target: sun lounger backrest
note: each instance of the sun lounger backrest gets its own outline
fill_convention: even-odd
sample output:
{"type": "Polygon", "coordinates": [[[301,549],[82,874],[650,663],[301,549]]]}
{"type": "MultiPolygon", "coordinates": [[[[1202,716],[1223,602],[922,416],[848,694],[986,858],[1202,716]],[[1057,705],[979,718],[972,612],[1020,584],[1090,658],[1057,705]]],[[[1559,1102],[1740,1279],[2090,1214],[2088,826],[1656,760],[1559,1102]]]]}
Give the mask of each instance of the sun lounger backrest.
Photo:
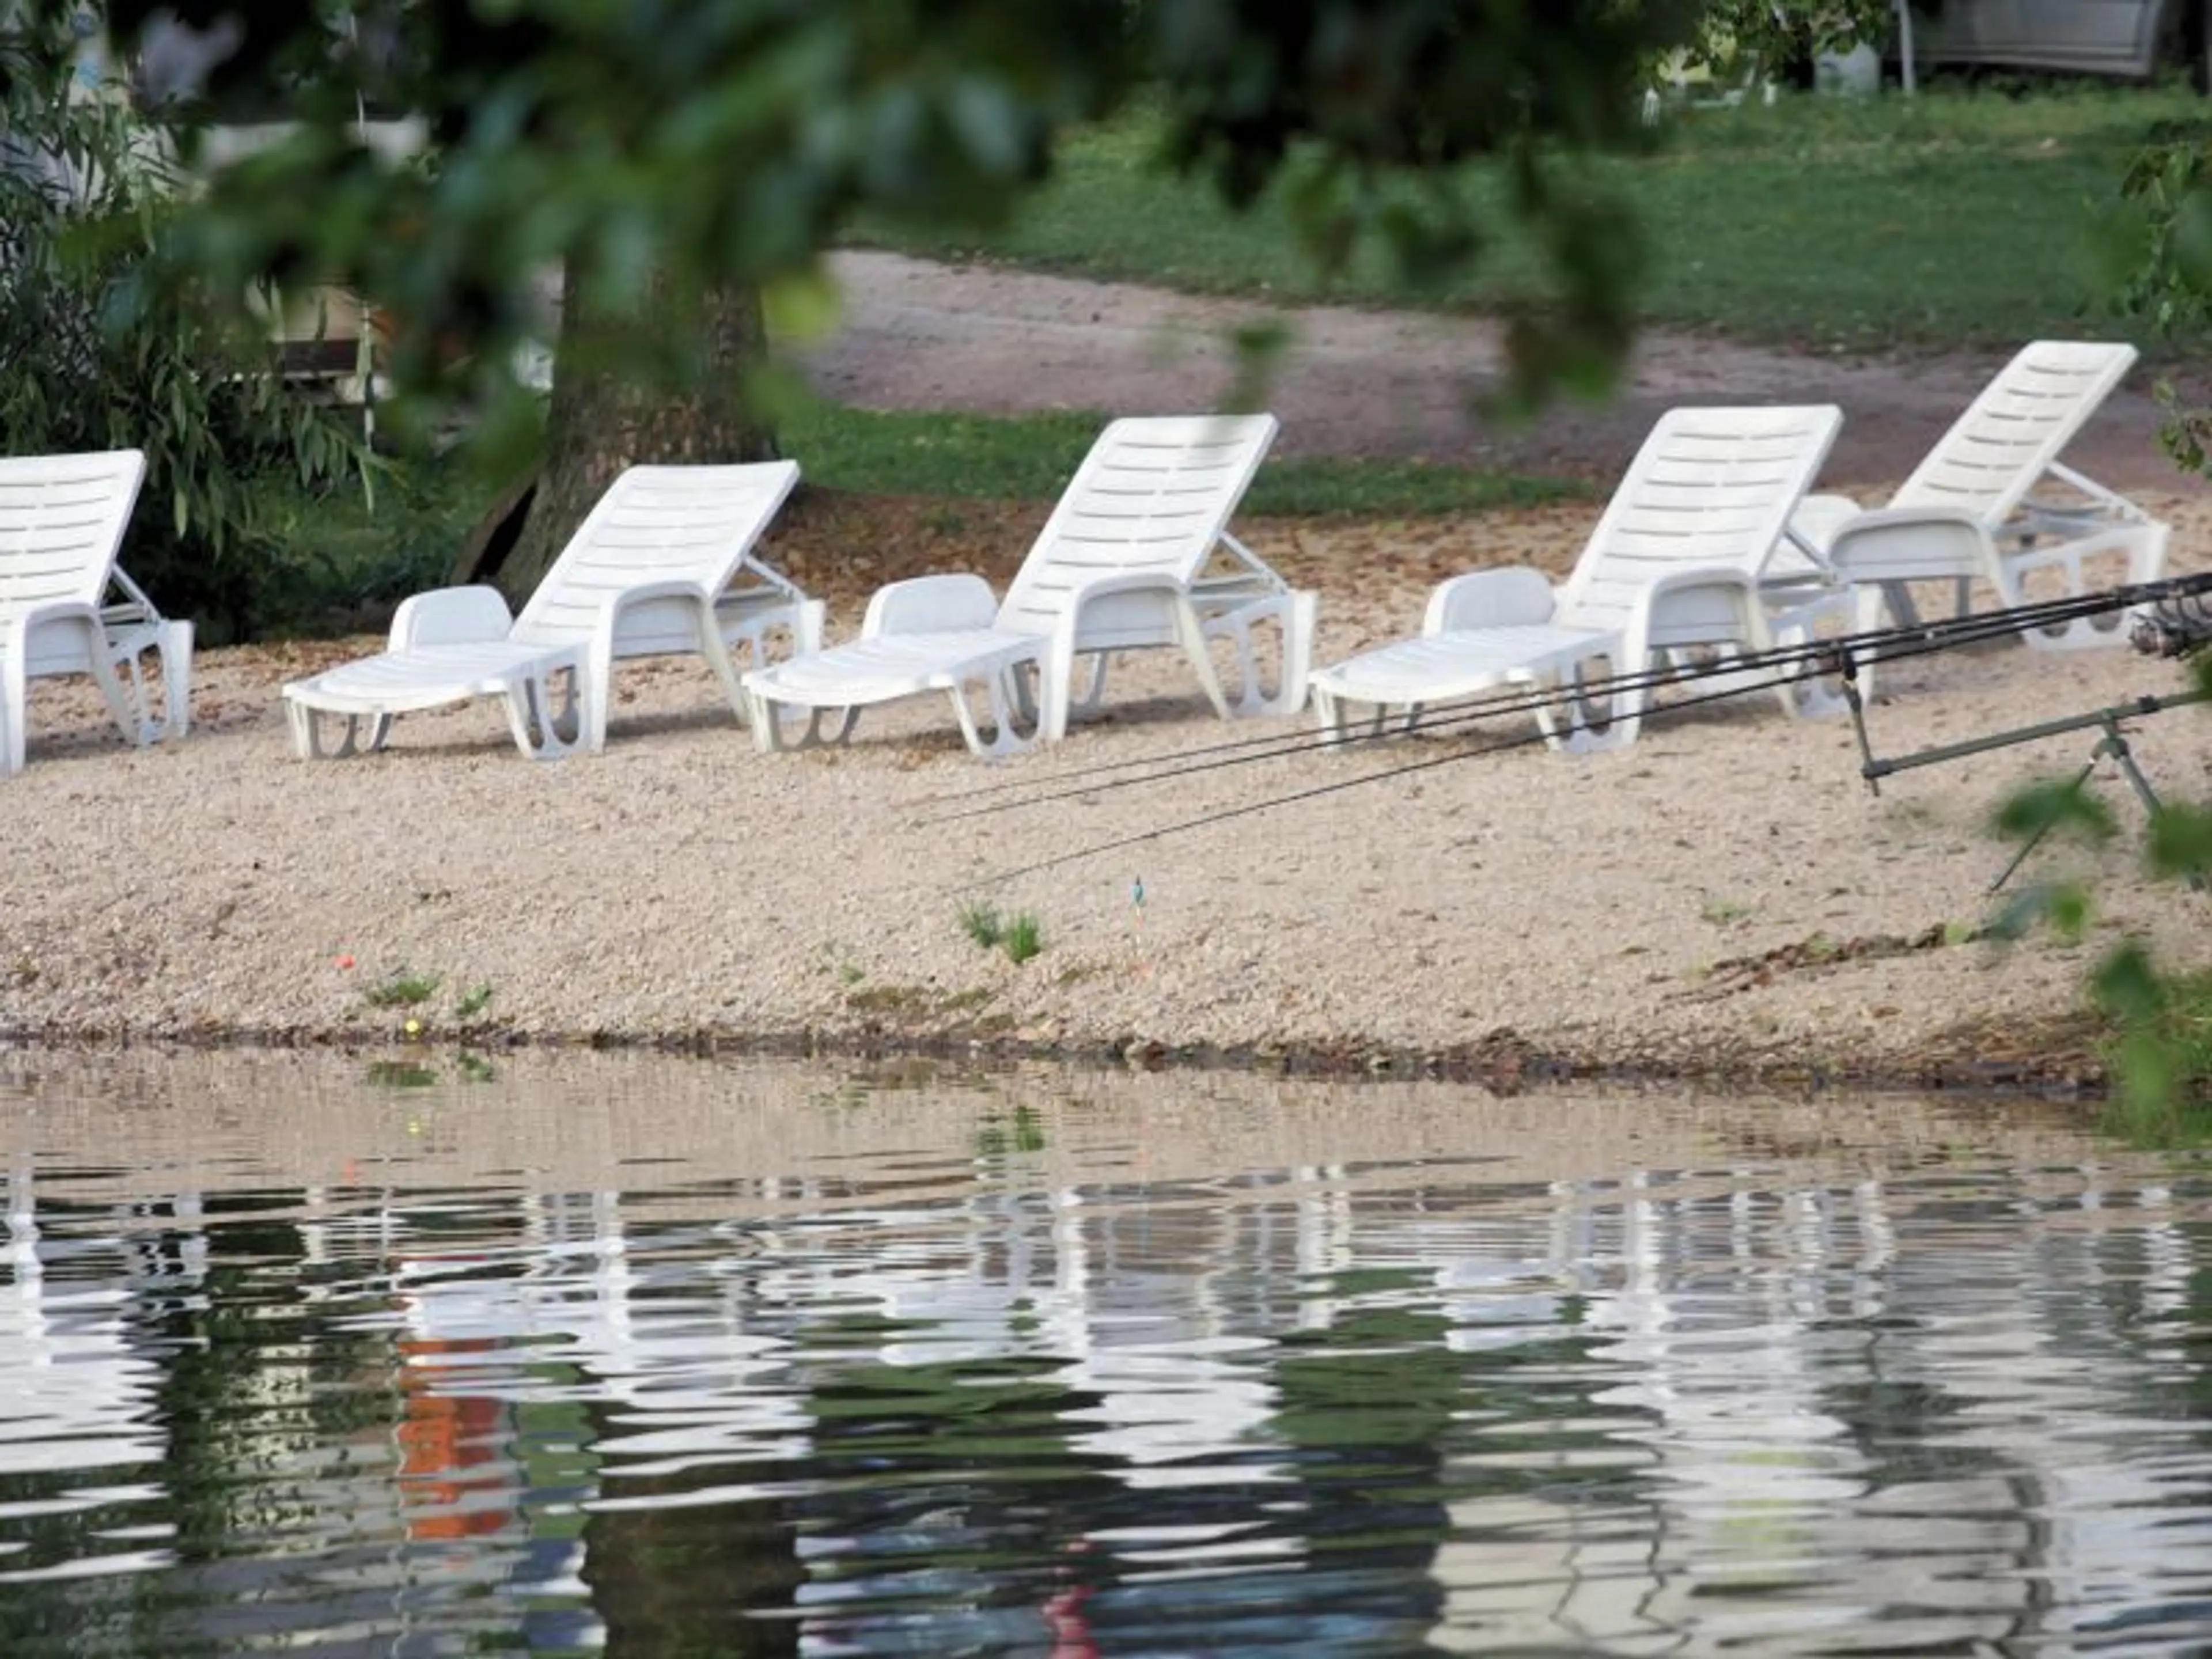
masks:
{"type": "Polygon", "coordinates": [[[1126,418],[1111,422],[1094,444],[1024,562],[999,612],[998,626],[1013,632],[1049,633],[1076,588],[1101,576],[1158,571],[1188,584],[1200,575],[1278,431],[1273,415],[1256,416],[1126,418]]]}
{"type": "Polygon", "coordinates": [[[0,620],[33,606],[58,601],[97,605],[104,596],[115,556],[143,479],[145,461],[142,451],[124,451],[0,459],[0,620]]]}
{"type": "Polygon", "coordinates": [[[1816,475],[1841,427],[1842,411],[1834,405],[1686,408],[1668,410],[1656,424],[1606,508],[1565,586],[1562,609],[1577,626],[1622,628],[1657,580],[1693,568],[1735,571],[1755,579],[1784,532],[1791,512],[1816,475]]]}
{"type": "Polygon", "coordinates": [[[1934,447],[1888,504],[1893,507],[1948,507],[1967,511],[1993,527],[2007,519],[2133,365],[2137,353],[2126,343],[2039,341],[2024,347],[1991,381],[1934,447]]]}
{"type": "Polygon", "coordinates": [[[797,481],[799,469],[794,461],[716,466],[636,466],[623,472],[600,499],[530,599],[511,635],[520,643],[539,646],[567,644],[589,635],[610,597],[644,585],[674,581],[699,584],[712,594],[722,591],[797,481]]]}

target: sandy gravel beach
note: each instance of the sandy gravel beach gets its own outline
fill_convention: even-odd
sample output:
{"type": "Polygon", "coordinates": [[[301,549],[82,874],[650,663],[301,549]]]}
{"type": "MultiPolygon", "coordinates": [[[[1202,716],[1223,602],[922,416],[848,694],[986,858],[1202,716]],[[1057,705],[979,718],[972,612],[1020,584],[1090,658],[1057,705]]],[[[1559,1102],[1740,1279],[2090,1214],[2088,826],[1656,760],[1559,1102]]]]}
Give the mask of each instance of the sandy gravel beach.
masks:
{"type": "MultiPolygon", "coordinates": [[[[292,759],[277,705],[280,684],[380,641],[201,653],[191,738],[146,751],[125,747],[83,684],[34,684],[29,769],[0,787],[0,1040],[393,1040],[414,1019],[429,1037],[1163,1053],[1229,1051],[1330,1065],[1467,1067],[1501,1082],[1552,1064],[1968,1082],[2093,1073],[2075,1017],[2085,973],[2122,927],[2193,946],[2203,902],[2137,875],[2136,805],[2116,779],[2101,786],[2125,833],[2111,848],[2041,850],[2019,881],[2094,873],[2104,911],[2087,942],[1962,943],[1993,911],[1984,890],[2009,854],[1987,830],[1992,807],[2026,781],[2083,764],[2092,733],[1903,775],[1869,796],[1846,723],[1791,721],[1765,697],[1659,717],[1629,751],[1577,759],[1527,744],[1528,726],[1345,753],[1295,743],[1302,721],[1221,727],[1164,653],[1116,669],[1106,718],[1058,748],[987,769],[966,755],[939,703],[872,714],[849,750],[761,757],[696,659],[624,668],[605,754],[544,767],[519,757],[494,707],[405,718],[387,755],[317,765],[292,759]],[[1299,751],[1139,785],[1108,769],[1273,732],[1299,751]],[[1044,949],[1023,966],[970,940],[960,915],[978,902],[1036,919],[1044,949]],[[1006,880],[1040,860],[1112,848],[1006,880]]],[[[1425,458],[1559,471],[1609,487],[1658,410],[1680,401],[1838,401],[1849,418],[1823,483],[1881,500],[1998,366],[1985,357],[1846,360],[1652,335],[1612,404],[1562,406],[1517,436],[1485,431],[1466,395],[1497,364],[1495,327],[1482,321],[1310,307],[1289,314],[1299,341],[1270,390],[1284,453],[1425,458]]],[[[1141,289],[854,252],[837,256],[845,325],[805,365],[831,394],[868,408],[1176,410],[1213,407],[1234,374],[1224,334],[1254,308],[1141,289]]],[[[1590,503],[1401,524],[1238,523],[1261,556],[1321,595],[1321,662],[1415,629],[1431,585],[1469,567],[1528,560],[1564,575],[1600,511],[1590,503]]],[[[1048,506],[855,499],[802,489],[763,544],[764,555],[831,603],[831,637],[848,635],[876,583],[932,570],[972,568],[1004,584],[1048,506]]],[[[1926,660],[1887,678],[1872,729],[1890,754],[2182,688],[2182,671],[2116,650],[2062,655],[2001,647],[1926,660]]],[[[2212,498],[2160,453],[2148,371],[2136,372],[2068,455],[2172,521],[2176,571],[2212,566],[2212,498]]],[[[2200,710],[2142,722],[2136,752],[2169,799],[2212,793],[2200,710]]]]}
{"type": "MultiPolygon", "coordinates": [[[[29,767],[0,789],[0,1023],[12,1040],[392,1040],[412,1018],[432,1037],[849,1046],[924,1044],[1152,1054],[1228,1049],[1301,1061],[1466,1067],[1502,1081],[1552,1064],[1968,1082],[2086,1068],[2072,1016],[2087,967],[2124,927],[2179,948],[2201,938],[2201,901],[2136,873],[2136,844],[2039,851],[2021,880],[2095,872],[2103,910],[2087,942],[1966,943],[2008,851],[1985,827],[1994,805],[2025,781],[2083,764],[2090,733],[1899,775],[1874,799],[1861,782],[1848,723],[1790,720],[1765,696],[1658,717],[1629,750],[1577,758],[1531,745],[1476,753],[1523,726],[1341,752],[1310,749],[1143,787],[1095,769],[1304,726],[1287,720],[1222,728],[1167,653],[1117,672],[1106,718],[1053,749],[987,769],[967,756],[938,702],[880,712],[847,750],[758,756],[696,659],[624,668],[606,753],[548,765],[520,757],[494,705],[404,718],[386,755],[330,763],[292,758],[276,697],[281,681],[377,641],[203,653],[191,737],[142,751],[123,746],[82,687],[36,684],[29,767]],[[1024,965],[974,943],[959,914],[977,901],[1036,917],[1044,949],[1024,965]],[[1124,842],[1033,875],[998,878],[1038,860],[1124,842]],[[380,995],[403,976],[436,982],[416,1004],[380,995]],[[1132,840],[1241,807],[1235,819],[1132,840]]],[[[1247,524],[1253,545],[1322,595],[1321,660],[1415,628],[1428,583],[1455,568],[1526,557],[1563,573],[1598,511],[1593,505],[1407,525],[1247,524]]],[[[1871,720],[1877,743],[1893,752],[2182,687],[2181,671],[2118,650],[2058,655],[1997,646],[1929,659],[1890,674],[1871,720]]],[[[881,561],[830,580],[854,528],[822,500],[797,504],[767,555],[831,594],[833,638],[849,632],[881,561]]],[[[2212,793],[2203,712],[2185,708],[2142,723],[2136,753],[2171,797],[2212,793]]],[[[2203,568],[2212,550],[2212,508],[2181,496],[2148,503],[2174,520],[2176,568],[2203,568]]],[[[1042,507],[980,527],[1017,559],[1042,507]]],[[[2101,789],[2130,832],[2141,816],[2116,778],[2101,789]]]]}

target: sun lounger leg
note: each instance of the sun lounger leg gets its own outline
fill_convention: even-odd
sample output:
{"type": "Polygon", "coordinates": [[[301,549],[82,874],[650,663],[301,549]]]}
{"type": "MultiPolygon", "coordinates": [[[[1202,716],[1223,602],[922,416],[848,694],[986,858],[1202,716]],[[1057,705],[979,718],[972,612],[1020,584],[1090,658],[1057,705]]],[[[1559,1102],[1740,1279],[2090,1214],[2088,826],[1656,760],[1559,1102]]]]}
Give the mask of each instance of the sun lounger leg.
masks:
{"type": "Polygon", "coordinates": [[[793,656],[808,655],[820,649],[827,608],[822,600],[808,600],[792,605],[757,613],[732,625],[730,620],[710,609],[701,623],[701,648],[741,726],[752,723],[753,700],[744,689],[733,651],[742,644],[752,668],[764,667],[770,662],[769,635],[778,629],[788,627],[793,656]]]}
{"type": "Polygon", "coordinates": [[[1203,631],[1208,638],[1228,638],[1235,651],[1239,675],[1232,711],[1238,715],[1294,714],[1304,707],[1311,667],[1311,649],[1317,614],[1317,597],[1309,592],[1276,594],[1205,619],[1203,631]],[[1273,693],[1268,691],[1259,672],[1254,626],[1273,621],[1282,635],[1273,693]]]}
{"type": "MultiPolygon", "coordinates": [[[[1810,602],[1799,604],[1768,621],[1753,642],[1756,650],[1808,648],[1819,644],[1822,623],[1832,618],[1844,632],[1851,630],[1861,603],[1848,591],[1827,593],[1810,602]]],[[[1827,718],[1848,712],[1849,705],[1838,685],[1831,687],[1832,672],[1813,672],[1814,664],[1806,663],[1803,678],[1784,680],[1775,687],[1786,712],[1802,718],[1827,718]]]]}
{"type": "Polygon", "coordinates": [[[12,653],[0,659],[0,777],[11,776],[22,770],[25,764],[27,672],[22,655],[12,653]]]}
{"type": "Polygon", "coordinates": [[[285,714],[295,757],[302,760],[318,757],[318,750],[315,711],[294,700],[288,698],[284,701],[285,714]]]}
{"type": "MultiPolygon", "coordinates": [[[[1571,714],[1565,732],[1559,731],[1554,718],[1540,705],[1537,711],[1539,721],[1551,745],[1577,754],[1601,752],[1628,746],[1637,740],[1649,693],[1640,688],[1615,692],[1607,696],[1602,731],[1595,722],[1583,665],[1573,670],[1571,695],[1565,700],[1571,714]]],[[[1529,677],[1516,676],[1517,682],[1534,685],[1539,683],[1529,677]]],[[[1642,654],[1631,651],[1628,659],[1635,660],[1642,654]]]]}
{"type": "Polygon", "coordinates": [[[117,666],[110,656],[103,629],[97,621],[88,617],[73,624],[81,627],[84,635],[83,647],[89,670],[104,702],[122,735],[133,744],[146,744],[156,735],[148,717],[136,659],[130,663],[128,682],[118,674],[117,666]]]}
{"type": "Polygon", "coordinates": [[[745,690],[749,722],[758,752],[769,753],[819,747],[846,741],[856,726],[860,708],[807,708],[805,728],[794,738],[785,728],[783,706],[757,691],[745,690]],[[825,737],[823,722],[829,717],[836,717],[836,729],[825,737]]]}
{"type": "Polygon", "coordinates": [[[184,734],[189,720],[189,685],[192,626],[188,621],[163,623],[157,640],[116,664],[121,702],[111,706],[126,737],[140,745],[184,734]],[[157,655],[162,682],[161,718],[156,720],[144,659],[149,647],[157,655]]]}
{"type": "MultiPolygon", "coordinates": [[[[2130,585],[2154,581],[2163,574],[2169,528],[2155,521],[2121,526],[2068,546],[2040,562],[2063,568],[2067,598],[2081,598],[2105,584],[2093,583],[2083,569],[2084,561],[2090,556],[2124,554],[2126,563],[2123,580],[2130,585]]],[[[2102,617],[2081,617],[2050,629],[2032,630],[2022,635],[2030,647],[2043,649],[2074,649],[2124,642],[2125,620],[2116,612],[2102,617]]],[[[2037,562],[2030,560],[2015,569],[2002,600],[2010,606],[2033,602],[2021,577],[2037,562]]]]}
{"type": "MultiPolygon", "coordinates": [[[[551,711],[551,731],[564,746],[575,747],[580,740],[584,724],[577,676],[572,673],[567,678],[558,706],[551,711]]],[[[549,677],[538,681],[538,694],[541,698],[550,700],[550,681],[549,677]]]]}
{"type": "Polygon", "coordinates": [[[1351,736],[1343,704],[1334,693],[1320,686],[1313,688],[1312,698],[1316,726],[1322,733],[1324,743],[1338,746],[1350,740],[1351,736]]]}
{"type": "Polygon", "coordinates": [[[118,681],[128,714],[118,714],[117,721],[131,741],[143,746],[164,735],[161,725],[153,720],[142,653],[133,655],[116,665],[118,681]]]}
{"type": "Polygon", "coordinates": [[[1036,664],[1024,663],[1008,671],[1008,686],[1021,719],[1032,726],[1039,720],[1039,708],[1036,684],[1036,664]]]}
{"type": "Polygon", "coordinates": [[[1313,697],[1316,726],[1322,733],[1324,742],[1333,744],[1342,744],[1348,735],[1345,729],[1338,700],[1332,693],[1316,687],[1313,697]]]}
{"type": "Polygon", "coordinates": [[[1274,712],[1289,714],[1297,713],[1304,706],[1308,692],[1312,665],[1312,647],[1317,625],[1318,594],[1301,590],[1288,595],[1288,609],[1284,619],[1284,657],[1274,712]]]}
{"type": "Polygon", "coordinates": [[[334,746],[325,746],[321,724],[327,712],[289,697],[284,704],[295,755],[301,759],[345,758],[357,752],[360,726],[365,718],[369,724],[369,740],[365,748],[372,751],[380,750],[388,738],[392,717],[386,715],[343,714],[344,727],[343,738],[334,746]]]}
{"type": "Polygon", "coordinates": [[[965,683],[953,685],[949,692],[963,738],[971,751],[986,759],[1000,759],[1030,747],[1041,734],[1041,728],[1033,728],[1026,737],[1020,729],[1019,699],[1016,690],[1017,678],[1013,670],[994,670],[983,681],[993,726],[993,735],[986,741],[971,710],[965,683]]]}
{"type": "Polygon", "coordinates": [[[581,746],[579,737],[597,729],[603,745],[605,720],[573,669],[563,671],[570,677],[558,712],[554,709],[550,675],[532,673],[507,686],[503,699],[517,746],[526,757],[540,760],[561,758],[581,746]]]}
{"type": "Polygon", "coordinates": [[[1178,593],[1170,602],[1176,630],[1205,695],[1220,719],[1227,720],[1231,717],[1230,707],[1212,665],[1207,641],[1207,629],[1187,598],[1178,593]]]}
{"type": "MultiPolygon", "coordinates": [[[[526,670],[507,683],[501,697],[517,747],[528,757],[543,760],[560,758],[582,749],[596,751],[591,742],[595,734],[603,747],[606,718],[604,703],[592,695],[592,684],[583,668],[572,660],[565,665],[526,670]],[[562,678],[562,691],[556,705],[553,687],[556,675],[562,678]]],[[[381,733],[374,733],[373,744],[380,744],[381,733]]]]}
{"type": "Polygon", "coordinates": [[[1548,747],[1569,752],[1584,752],[1604,744],[1593,740],[1586,724],[1587,706],[1579,693],[1571,697],[1561,697],[1558,684],[1534,675],[1519,678],[1518,683],[1552,695],[1536,704],[1533,712],[1548,747]],[[1566,711],[1563,720],[1559,710],[1566,711]]]}
{"type": "Polygon", "coordinates": [[[587,660],[580,668],[574,665],[568,669],[570,694],[580,714],[580,745],[586,752],[598,754],[605,749],[613,681],[613,642],[611,630],[597,629],[585,649],[587,660]]]}
{"type": "MultiPolygon", "coordinates": [[[[1316,684],[1310,689],[1324,744],[1339,746],[1358,741],[1380,741],[1387,735],[1392,722],[1390,705],[1381,703],[1364,704],[1370,713],[1355,718],[1352,702],[1316,684]]],[[[1415,732],[1424,704],[1409,703],[1397,723],[1401,735],[1415,732]]]]}
{"type": "Polygon", "coordinates": [[[191,669],[194,639],[193,624],[188,621],[173,621],[164,624],[159,653],[164,684],[164,736],[173,738],[183,737],[189,729],[191,669]]]}
{"type": "MultiPolygon", "coordinates": [[[[746,723],[748,702],[739,675],[712,605],[703,607],[699,620],[700,648],[740,725],[746,723]]],[[[740,631],[740,636],[747,641],[754,665],[760,665],[763,660],[761,630],[756,626],[740,631]]]]}
{"type": "Polygon", "coordinates": [[[512,734],[520,751],[526,757],[536,759],[548,758],[547,744],[556,740],[550,729],[540,732],[533,728],[544,716],[544,711],[536,706],[535,687],[527,680],[508,687],[501,698],[507,714],[512,734]]]}
{"type": "MultiPolygon", "coordinates": [[[[1103,702],[1106,692],[1110,652],[1100,651],[1085,653],[1089,683],[1081,692],[1071,692],[1070,719],[1091,718],[1103,702]]],[[[1020,699],[1024,719],[1035,720],[1036,706],[1025,679],[1018,675],[1011,683],[1020,699]]]]}

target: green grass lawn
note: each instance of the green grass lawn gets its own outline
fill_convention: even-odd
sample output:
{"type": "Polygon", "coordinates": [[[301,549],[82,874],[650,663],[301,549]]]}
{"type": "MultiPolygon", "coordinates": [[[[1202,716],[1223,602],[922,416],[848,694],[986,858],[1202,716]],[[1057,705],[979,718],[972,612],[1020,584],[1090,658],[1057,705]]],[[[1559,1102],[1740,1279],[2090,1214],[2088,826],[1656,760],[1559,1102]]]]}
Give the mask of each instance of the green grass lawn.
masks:
{"type": "MultiPolygon", "coordinates": [[[[801,458],[809,484],[863,493],[975,498],[1050,500],[1057,497],[1111,415],[1077,411],[1006,417],[943,412],[879,413],[823,404],[797,409],[780,423],[780,441],[787,453],[801,458]]],[[[1256,475],[1243,508],[1249,514],[1305,516],[1402,516],[1538,503],[1586,495],[1580,487],[1549,480],[1408,462],[1347,461],[1275,456],[1256,475]]]]}
{"type": "MultiPolygon", "coordinates": [[[[374,489],[304,494],[284,475],[258,479],[254,492],[270,550],[256,585],[257,631],[279,635],[358,628],[410,593],[442,582],[450,561],[480,518],[503,493],[505,479],[480,474],[459,459],[387,459],[374,489]]],[[[950,412],[882,413],[799,402],[779,422],[781,448],[801,459],[808,486],[869,495],[1048,501],[1057,497],[1110,416],[1075,411],[1002,418],[950,412]]],[[[1586,498],[1588,488],[1575,483],[1423,464],[1275,457],[1257,475],[1242,508],[1249,516],[1400,518],[1586,498]]]]}
{"type": "MultiPolygon", "coordinates": [[[[2034,336],[2142,337],[2142,327],[2110,313],[2092,295],[2092,227],[2117,204],[2117,181],[2130,154],[2160,125],[2207,125],[2204,101],[2182,88],[2094,88],[2027,93],[1945,90],[1862,100],[1796,94],[1767,106],[1686,111],[1668,122],[1651,155],[1597,160],[1577,168],[1577,185],[1620,201],[1650,250],[1641,308],[1648,324],[1822,349],[2007,348],[2034,336]]],[[[981,240],[870,226],[866,241],[938,257],[978,257],[1103,279],[1149,281],[1201,292],[1396,305],[1407,297],[1372,261],[1325,282],[1297,250],[1277,194],[1243,216],[1221,209],[1204,187],[1164,175],[1152,164],[1158,127],[1143,116],[1085,134],[1065,149],[1056,178],[1004,232],[981,240]]],[[[1506,232],[1478,270],[1425,302],[1479,310],[1540,291],[1540,266],[1532,246],[1506,232]]],[[[1493,209],[1503,198],[1494,171],[1476,167],[1463,180],[1473,199],[1493,209]]]]}

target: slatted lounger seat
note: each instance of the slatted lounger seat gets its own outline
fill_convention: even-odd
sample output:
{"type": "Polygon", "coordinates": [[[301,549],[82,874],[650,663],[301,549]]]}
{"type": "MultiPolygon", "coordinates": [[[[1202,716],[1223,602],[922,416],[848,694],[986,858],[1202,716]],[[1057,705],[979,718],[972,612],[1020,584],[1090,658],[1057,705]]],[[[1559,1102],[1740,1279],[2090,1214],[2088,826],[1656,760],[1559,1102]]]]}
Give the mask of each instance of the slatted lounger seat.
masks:
{"type": "MultiPolygon", "coordinates": [[[[1974,582],[1984,582],[2008,609],[2042,599],[2075,598],[2115,584],[2155,581],[2163,572],[2170,528],[2129,500],[2063,464],[2060,455],[2133,366],[2137,352],[2127,343],[2037,341],[2022,349],[1990,383],[1884,506],[1868,511],[1847,495],[1808,495],[1793,525],[1856,596],[1853,626],[1863,631],[1881,626],[1885,611],[1900,626],[1917,623],[1909,582],[1931,580],[1952,582],[1958,611],[1966,611],[1974,582]],[[2063,501],[2033,493],[2054,483],[2067,493],[2063,501]],[[2112,568],[2108,578],[2093,574],[2096,565],[2112,568]]],[[[2125,619],[2117,611],[2022,635],[2032,647],[2067,648],[2124,641],[2125,619]]],[[[1861,667],[1861,690],[1871,690],[1871,665],[1861,667]]]]}
{"type": "MultiPolygon", "coordinates": [[[[1386,645],[1316,672],[1311,684],[1320,725],[1337,739],[1385,732],[1392,708],[1409,729],[1425,709],[1511,685],[1554,689],[1585,678],[1602,662],[1609,677],[1645,675],[1693,647],[1740,651],[1764,645],[1773,632],[1809,631],[1836,603],[1794,553],[1771,591],[1787,597],[1787,611],[1770,617],[1764,586],[1795,507],[1814,477],[1840,428],[1841,410],[1827,406],[1677,409],[1662,416],[1616,490],[1566,582],[1556,588],[1540,571],[1522,567],[1474,571],[1444,582],[1431,596],[1420,636],[1386,645]]],[[[1585,750],[1633,742],[1648,700],[1647,690],[1634,686],[1534,712],[1553,745],[1585,750]]],[[[1789,688],[1779,688],[1786,707],[1796,708],[1789,688]]]]}
{"type": "Polygon", "coordinates": [[[517,617],[495,588],[480,586],[434,591],[410,598],[395,615],[387,651],[287,685],[283,691],[296,751],[303,757],[354,753],[365,720],[368,749],[383,748],[396,715],[485,696],[502,699],[518,748],[536,759],[604,748],[614,662],[644,655],[697,651],[706,658],[741,720],[746,708],[732,647],[743,646],[760,662],[780,630],[802,652],[818,647],[823,606],[753,556],[752,549],[799,479],[795,462],[749,465],[634,467],[623,472],[595,506],[517,617]],[[326,746],[320,726],[325,715],[344,722],[340,740],[326,746]]]}
{"type": "Polygon", "coordinates": [[[872,595],[858,639],[746,674],[756,742],[765,750],[848,738],[861,708],[917,695],[948,694],[967,744],[978,755],[998,756],[1064,736],[1071,714],[1090,711],[1103,699],[1108,656],[1118,651],[1172,646],[1182,649],[1217,714],[1293,713],[1303,705],[1315,616],[1314,596],[1295,592],[1226,529],[1278,427],[1272,415],[1117,419],[1097,439],[1001,600],[977,575],[932,575],[888,585],[872,595]],[[1273,691],[1263,686],[1255,629],[1272,623],[1282,641],[1273,691]],[[1217,638],[1234,647],[1240,682],[1235,700],[1224,691],[1208,652],[1217,638]],[[969,704],[971,687],[985,697],[991,730],[987,737],[969,704]],[[805,725],[787,732],[784,711],[805,711],[805,725]],[[1079,659],[1091,671],[1079,697],[1074,682],[1079,659]]]}
{"type": "Polygon", "coordinates": [[[191,623],[167,618],[115,561],[145,473],[143,452],[123,450],[52,456],[0,458],[0,777],[20,771],[26,758],[28,681],[37,678],[82,673],[92,676],[120,731],[134,744],[184,734],[188,726],[193,630],[191,623]],[[143,661],[150,653],[156,659],[162,692],[161,714],[155,715],[143,661]]]}

